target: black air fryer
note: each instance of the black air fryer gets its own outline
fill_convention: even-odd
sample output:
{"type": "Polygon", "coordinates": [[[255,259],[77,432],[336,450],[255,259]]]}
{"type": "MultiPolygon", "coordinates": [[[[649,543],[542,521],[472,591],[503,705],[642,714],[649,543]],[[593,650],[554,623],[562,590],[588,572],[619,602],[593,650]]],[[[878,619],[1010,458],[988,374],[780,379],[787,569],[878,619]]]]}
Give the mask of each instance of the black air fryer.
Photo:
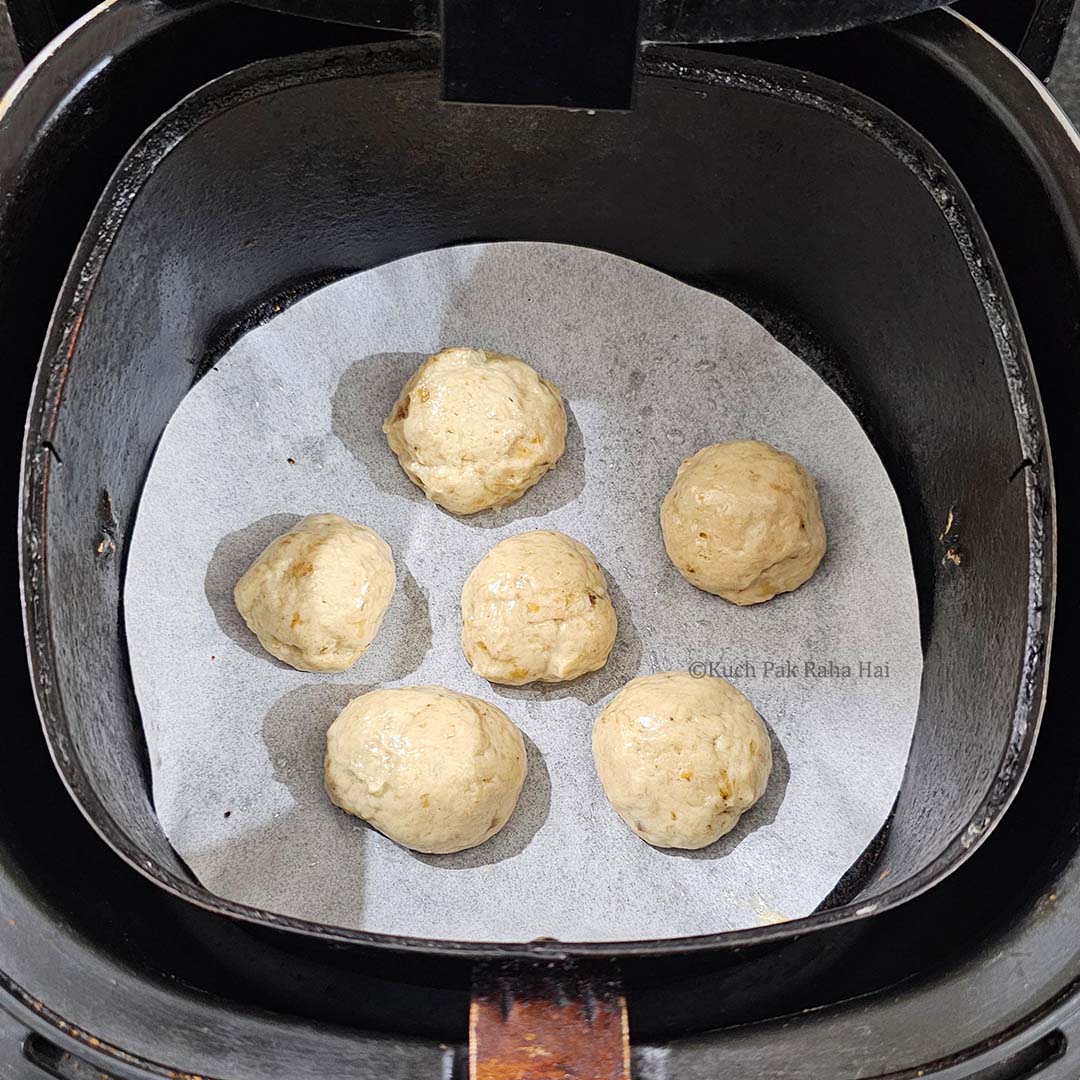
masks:
{"type": "MultiPolygon", "coordinates": [[[[20,423],[11,426],[11,502],[20,458],[18,539],[9,529],[11,562],[20,566],[21,616],[11,594],[11,647],[27,646],[29,674],[16,663],[0,805],[0,1075],[16,1077],[461,1077],[733,1078],[1074,1077],[1079,1074],[1080,927],[1080,736],[1067,704],[1078,587],[1069,563],[1080,511],[1074,452],[1080,310],[1080,141],[1033,71],[965,15],[925,0],[871,2],[700,0],[511,5],[453,0],[262,0],[257,4],[107,0],[43,47],[0,101],[0,320],[20,423]],[[122,580],[139,495],[159,435],[186,391],[237,336],[330,279],[424,250],[474,241],[522,239],[586,245],[628,257],[733,300],[821,373],[855,412],[886,466],[904,512],[919,595],[925,675],[905,782],[887,826],[813,915],[727,934],[613,944],[456,942],[346,930],[257,909],[207,893],[171,849],[152,810],[146,752],[123,639],[122,580]],[[192,287],[169,289],[159,273],[168,251],[184,249],[192,287]]],[[[1031,11],[992,12],[993,26],[1037,68],[1049,65],[1070,5],[1046,1],[1031,11]]],[[[25,43],[39,44],[66,12],[17,2],[11,12],[25,43]]]]}

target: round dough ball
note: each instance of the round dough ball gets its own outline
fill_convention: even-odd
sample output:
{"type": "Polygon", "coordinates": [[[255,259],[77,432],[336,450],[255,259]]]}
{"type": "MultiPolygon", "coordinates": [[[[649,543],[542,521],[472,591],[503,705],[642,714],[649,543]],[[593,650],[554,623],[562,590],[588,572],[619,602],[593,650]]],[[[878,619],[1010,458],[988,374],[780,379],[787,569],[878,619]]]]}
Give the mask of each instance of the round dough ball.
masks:
{"type": "Polygon", "coordinates": [[[467,348],[448,348],[427,359],[405,385],[382,429],[408,477],[422,489],[429,499],[455,514],[469,514],[514,503],[552,467],[564,453],[567,421],[559,389],[517,357],[467,348]]]}
{"type": "Polygon", "coordinates": [[[661,507],[661,523],[666,550],[673,564],[691,584],[739,605],[757,604],[799,587],[812,576],[826,551],[826,536],[814,479],[796,459],[761,441],[732,441],[705,447],[683,462],[661,507]]]}
{"type": "Polygon", "coordinates": [[[462,592],[462,648],[474,672],[493,682],[515,686],[533,682],[563,682],[603,667],[616,638],[617,620],[607,589],[606,581],[592,552],[586,546],[564,534],[552,531],[531,531],[509,537],[493,547],[469,575],[462,592]]]}
{"type": "Polygon", "coordinates": [[[695,678],[683,671],[638,677],[629,682],[597,717],[593,732],[593,751],[596,768],[608,799],[623,820],[644,840],[658,847],[696,849],[707,846],[731,830],[765,792],[772,765],[769,733],[748,699],[731,684],[717,677],[695,678]]]}
{"type": "Polygon", "coordinates": [[[368,649],[378,631],[396,586],[395,567],[390,546],[373,530],[334,514],[313,514],[304,518],[292,529],[270,543],[237,582],[233,599],[242,617],[268,652],[298,670],[316,672],[341,671],[352,665],[368,649]]]}
{"type": "Polygon", "coordinates": [[[526,751],[521,733],[502,711],[483,700],[435,686],[374,690],[350,701],[327,731],[325,778],[327,793],[337,806],[367,822],[396,842],[419,852],[448,853],[474,847],[486,841],[503,827],[513,813],[526,773],[526,751]]]}

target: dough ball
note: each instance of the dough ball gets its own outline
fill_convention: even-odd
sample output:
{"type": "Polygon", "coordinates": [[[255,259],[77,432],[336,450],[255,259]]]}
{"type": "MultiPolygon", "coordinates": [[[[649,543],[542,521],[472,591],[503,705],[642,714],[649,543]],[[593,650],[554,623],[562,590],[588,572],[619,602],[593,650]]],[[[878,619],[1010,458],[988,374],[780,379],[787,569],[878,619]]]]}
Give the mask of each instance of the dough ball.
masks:
{"type": "Polygon", "coordinates": [[[467,348],[448,348],[427,359],[405,385],[383,428],[391,447],[409,478],[423,489],[429,499],[455,514],[469,514],[514,503],[552,467],[564,453],[567,421],[559,389],[517,357],[467,348]]]}
{"type": "Polygon", "coordinates": [[[435,686],[374,690],[350,701],[327,731],[325,778],[328,795],[337,806],[364,820],[395,841],[414,850],[429,853],[450,853],[477,846],[498,832],[512,815],[526,774],[526,751],[521,733],[502,711],[483,700],[435,686]]]}
{"type": "Polygon", "coordinates": [[[345,670],[363,655],[375,638],[395,589],[395,567],[390,547],[375,531],[334,514],[313,514],[304,518],[292,529],[270,543],[239,580],[234,591],[235,605],[266,651],[298,670],[320,672],[345,670]]]}
{"type": "Polygon", "coordinates": [[[607,591],[607,583],[591,550],[562,532],[532,531],[506,538],[491,549],[470,574],[462,591],[462,648],[474,672],[493,682],[515,686],[533,682],[563,682],[604,666],[617,634],[617,619],[607,591]]]}
{"type": "Polygon", "coordinates": [[[826,551],[826,536],[813,477],[797,460],[762,441],[732,441],[705,447],[683,462],[661,507],[661,523],[666,550],[673,564],[691,584],[741,606],[770,600],[775,594],[795,590],[812,576],[826,551]]]}
{"type": "Polygon", "coordinates": [[[625,822],[645,841],[659,847],[691,849],[704,848],[731,830],[765,792],[772,765],[769,733],[748,699],[727,681],[713,677],[696,678],[681,672],[641,676],[630,681],[598,716],[593,729],[593,758],[608,800],[625,822]]]}

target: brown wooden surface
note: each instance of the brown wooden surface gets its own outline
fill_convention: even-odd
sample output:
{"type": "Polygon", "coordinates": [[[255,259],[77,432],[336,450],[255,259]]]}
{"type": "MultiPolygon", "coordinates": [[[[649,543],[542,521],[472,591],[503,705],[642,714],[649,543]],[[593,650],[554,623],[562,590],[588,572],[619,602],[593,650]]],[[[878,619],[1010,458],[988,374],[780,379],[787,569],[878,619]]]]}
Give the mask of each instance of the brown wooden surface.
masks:
{"type": "Polygon", "coordinates": [[[617,973],[610,964],[590,965],[563,963],[538,964],[480,964],[475,973],[469,1025],[470,1080],[630,1080],[630,1057],[626,1005],[617,973]]]}

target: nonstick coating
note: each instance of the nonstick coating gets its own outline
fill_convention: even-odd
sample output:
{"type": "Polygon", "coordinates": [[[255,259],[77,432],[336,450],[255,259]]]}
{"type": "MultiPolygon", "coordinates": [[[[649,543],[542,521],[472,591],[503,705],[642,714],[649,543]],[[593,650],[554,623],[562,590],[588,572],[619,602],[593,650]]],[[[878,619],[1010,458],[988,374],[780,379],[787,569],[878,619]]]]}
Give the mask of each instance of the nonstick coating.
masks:
{"type": "Polygon", "coordinates": [[[783,938],[816,925],[863,917],[924,890],[957,865],[985,836],[1014,794],[1030,756],[1041,706],[1052,601],[1052,486],[1040,410],[1022,335],[993,253],[959,184],[929,146],[891,114],[838,85],[772,65],[686,50],[648,49],[634,112],[597,114],[439,105],[436,49],[418,40],[254,64],[197,92],[146,134],[113,179],[83,239],[58,304],[30,414],[24,480],[22,556],[28,637],[41,714],[56,763],[80,806],[109,843],[155,882],[207,908],[277,927],[375,945],[471,955],[680,952],[783,938]],[[196,885],[164,839],[149,800],[145,751],[122,640],[121,583],[127,540],[155,442],[183,393],[236,333],[323,280],[434,246],[483,239],[544,239],[608,249],[732,297],[813,363],[859,416],[888,470],[905,513],[919,588],[925,655],[922,701],[907,774],[888,833],[833,898],[837,905],[800,922],[712,937],[617,945],[500,946],[385,937],[304,923],[217,899],[196,885]]]}

